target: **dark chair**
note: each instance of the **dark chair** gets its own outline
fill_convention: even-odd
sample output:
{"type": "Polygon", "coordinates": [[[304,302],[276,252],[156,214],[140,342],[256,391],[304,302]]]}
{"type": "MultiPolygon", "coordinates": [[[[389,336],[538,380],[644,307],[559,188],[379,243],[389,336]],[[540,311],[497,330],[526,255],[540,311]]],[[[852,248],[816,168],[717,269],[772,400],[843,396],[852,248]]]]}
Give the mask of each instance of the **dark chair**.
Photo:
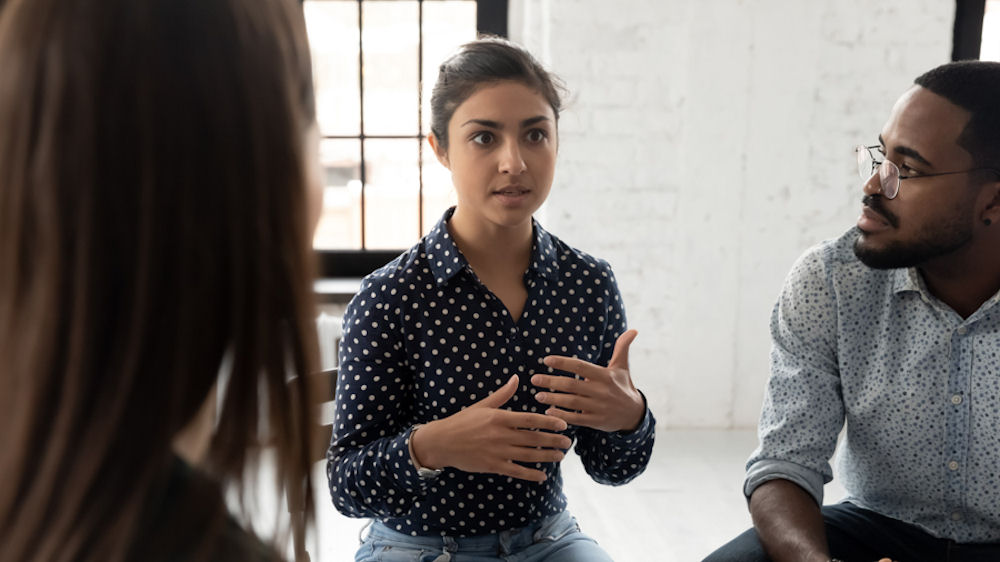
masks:
{"type": "MultiPolygon", "coordinates": [[[[333,401],[338,371],[334,368],[308,375],[306,383],[309,394],[310,413],[316,423],[313,429],[313,441],[309,451],[312,464],[324,460],[332,436],[332,419],[325,419],[322,415],[324,405],[333,401]]],[[[294,493],[295,488],[289,487],[287,502],[291,523],[295,562],[310,562],[310,557],[305,548],[305,533],[304,510],[306,483],[301,482],[298,494],[294,493]]],[[[312,477],[310,472],[305,478],[312,477]]]]}

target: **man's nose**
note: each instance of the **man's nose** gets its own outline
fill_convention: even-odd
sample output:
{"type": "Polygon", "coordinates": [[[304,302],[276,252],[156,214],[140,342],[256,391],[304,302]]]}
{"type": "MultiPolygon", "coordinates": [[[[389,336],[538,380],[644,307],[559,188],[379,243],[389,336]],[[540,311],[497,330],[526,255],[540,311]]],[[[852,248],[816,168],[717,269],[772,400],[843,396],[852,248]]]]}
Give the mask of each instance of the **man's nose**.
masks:
{"type": "Polygon", "coordinates": [[[867,195],[879,195],[883,194],[883,191],[880,177],[879,168],[875,167],[871,175],[863,184],[863,192],[867,195]]]}

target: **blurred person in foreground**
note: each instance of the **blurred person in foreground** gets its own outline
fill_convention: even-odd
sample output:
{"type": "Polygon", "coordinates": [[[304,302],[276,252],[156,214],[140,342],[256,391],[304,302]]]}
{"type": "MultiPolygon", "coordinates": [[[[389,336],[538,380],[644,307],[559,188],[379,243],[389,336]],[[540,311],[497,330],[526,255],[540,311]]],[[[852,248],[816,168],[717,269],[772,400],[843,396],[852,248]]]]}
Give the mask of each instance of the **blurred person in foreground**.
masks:
{"type": "Polygon", "coordinates": [[[709,556],[708,561],[873,561],[884,557],[907,562],[983,562],[1000,560],[1000,489],[996,473],[1000,462],[1000,135],[1000,63],[964,62],[943,65],[921,75],[896,103],[874,144],[856,149],[864,196],[858,224],[838,239],[822,243],[801,257],[788,276],[772,316],[772,365],[759,428],[760,445],[748,461],[745,491],[755,527],[709,556]],[[844,502],[822,506],[824,484],[833,478],[829,462],[843,427],[838,476],[849,494],[844,502]]]}
{"type": "MultiPolygon", "coordinates": [[[[223,492],[233,491],[245,500],[263,449],[272,452],[277,492],[299,489],[308,470],[309,419],[303,382],[286,385],[288,375],[311,372],[316,366],[311,238],[319,173],[309,57],[300,3],[288,0],[8,0],[0,14],[0,386],[0,560],[275,560],[288,525],[278,524],[273,536],[259,538],[244,529],[228,511],[223,492]]],[[[311,523],[311,491],[306,489],[306,517],[311,523]]]]}

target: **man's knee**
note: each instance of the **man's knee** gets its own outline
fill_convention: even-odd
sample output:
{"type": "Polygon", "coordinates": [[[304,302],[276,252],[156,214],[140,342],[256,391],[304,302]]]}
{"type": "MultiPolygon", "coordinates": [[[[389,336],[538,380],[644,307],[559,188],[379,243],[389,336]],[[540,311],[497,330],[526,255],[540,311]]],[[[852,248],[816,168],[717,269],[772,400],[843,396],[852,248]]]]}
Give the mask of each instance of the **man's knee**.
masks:
{"type": "Polygon", "coordinates": [[[771,560],[767,556],[754,529],[751,528],[746,531],[707,556],[703,562],[768,562],[771,560]]]}

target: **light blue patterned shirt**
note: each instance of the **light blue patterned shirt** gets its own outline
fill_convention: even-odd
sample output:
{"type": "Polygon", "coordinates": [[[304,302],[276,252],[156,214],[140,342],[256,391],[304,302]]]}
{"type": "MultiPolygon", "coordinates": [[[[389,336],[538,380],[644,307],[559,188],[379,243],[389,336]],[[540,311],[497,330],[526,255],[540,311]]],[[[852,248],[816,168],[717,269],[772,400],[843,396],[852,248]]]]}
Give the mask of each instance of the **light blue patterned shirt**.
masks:
{"type": "Polygon", "coordinates": [[[860,263],[851,249],[859,231],[852,229],[836,240],[825,242],[807,251],[792,268],[772,315],[771,375],[766,390],[759,428],[760,445],[747,462],[746,496],[765,481],[782,478],[800,485],[822,504],[823,485],[833,478],[829,462],[846,421],[846,429],[839,457],[838,474],[853,504],[919,526],[935,536],[962,542],[1000,542],[1000,292],[965,319],[930,294],[916,269],[874,270],[860,263]]]}

